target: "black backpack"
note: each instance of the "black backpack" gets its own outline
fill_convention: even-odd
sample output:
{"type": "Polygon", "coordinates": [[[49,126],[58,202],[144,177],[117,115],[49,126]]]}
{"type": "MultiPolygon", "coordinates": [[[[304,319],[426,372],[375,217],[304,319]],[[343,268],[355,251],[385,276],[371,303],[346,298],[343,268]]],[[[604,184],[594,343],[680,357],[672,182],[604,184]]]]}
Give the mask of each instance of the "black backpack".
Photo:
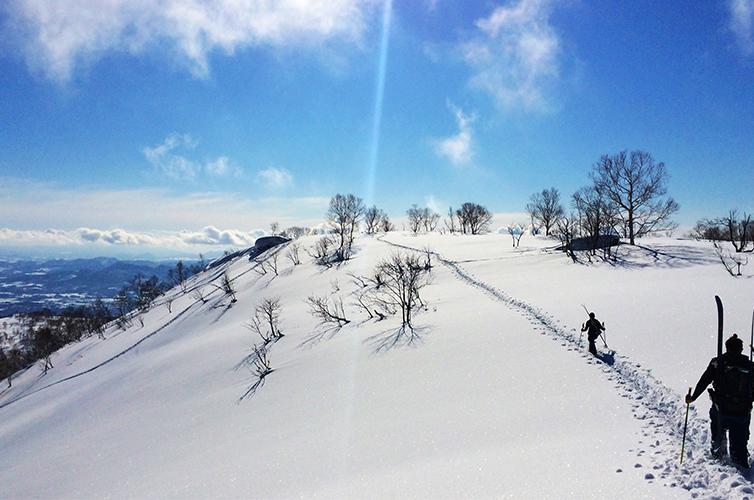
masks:
{"type": "Polygon", "coordinates": [[[750,366],[745,366],[729,365],[724,362],[724,366],[721,395],[722,395],[721,407],[736,411],[749,410],[751,403],[751,381],[750,366]]]}

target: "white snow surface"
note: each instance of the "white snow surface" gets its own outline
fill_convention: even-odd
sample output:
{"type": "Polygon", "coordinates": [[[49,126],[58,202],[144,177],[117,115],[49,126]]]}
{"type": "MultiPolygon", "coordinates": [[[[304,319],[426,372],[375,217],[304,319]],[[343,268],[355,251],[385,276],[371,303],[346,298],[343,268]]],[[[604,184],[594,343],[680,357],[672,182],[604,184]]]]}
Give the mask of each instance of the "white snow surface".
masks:
{"type": "Polygon", "coordinates": [[[550,238],[525,236],[516,250],[507,235],[471,236],[391,233],[383,237],[359,236],[356,255],[344,265],[328,269],[315,265],[304,251],[319,237],[301,238],[303,263],[294,267],[279,246],[279,274],[255,272],[256,264],[243,257],[192,278],[187,293],[174,289],[124,331],[111,326],[104,340],[92,337],[66,347],[51,357],[54,367],[45,375],[36,364],[0,388],[0,498],[14,498],[505,499],[754,499],[752,480],[733,466],[710,460],[706,395],[690,407],[683,465],[680,460],[686,406],[681,399],[716,354],[716,293],[725,304],[725,337],[735,332],[748,341],[754,296],[752,277],[733,278],[726,273],[709,243],[662,238],[640,240],[640,247],[620,246],[618,262],[571,262],[550,238]],[[400,316],[377,322],[352,303],[358,285],[350,275],[369,276],[379,260],[402,247],[433,251],[432,283],[421,291],[428,306],[414,317],[414,336],[400,335],[400,316]],[[280,297],[282,338],[268,348],[272,371],[252,394],[243,396],[257,380],[245,360],[262,341],[245,326],[261,299],[280,297]],[[342,297],[350,324],[329,330],[309,313],[308,296],[342,297]],[[605,322],[609,349],[599,345],[609,363],[592,358],[578,332],[587,315],[582,303],[605,322]],[[225,271],[235,283],[237,303],[215,286],[225,271]],[[203,289],[209,300],[205,304],[195,297],[194,289],[203,289]]]}

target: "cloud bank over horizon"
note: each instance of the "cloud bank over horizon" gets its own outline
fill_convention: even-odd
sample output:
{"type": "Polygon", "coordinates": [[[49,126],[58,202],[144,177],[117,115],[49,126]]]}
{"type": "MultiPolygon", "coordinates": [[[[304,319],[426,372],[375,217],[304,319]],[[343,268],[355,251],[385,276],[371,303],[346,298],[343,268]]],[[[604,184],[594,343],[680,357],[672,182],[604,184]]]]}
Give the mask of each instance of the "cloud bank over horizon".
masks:
{"type": "Polygon", "coordinates": [[[243,248],[253,246],[256,239],[267,234],[266,230],[243,231],[231,229],[222,230],[212,226],[208,226],[198,231],[183,230],[179,231],[163,231],[145,232],[129,231],[121,229],[103,230],[87,228],[80,228],[70,231],[54,229],[42,230],[15,230],[7,228],[0,228],[0,247],[24,248],[31,247],[51,247],[86,246],[102,249],[109,247],[137,247],[160,248],[176,250],[190,250],[196,247],[239,247],[243,248]]]}

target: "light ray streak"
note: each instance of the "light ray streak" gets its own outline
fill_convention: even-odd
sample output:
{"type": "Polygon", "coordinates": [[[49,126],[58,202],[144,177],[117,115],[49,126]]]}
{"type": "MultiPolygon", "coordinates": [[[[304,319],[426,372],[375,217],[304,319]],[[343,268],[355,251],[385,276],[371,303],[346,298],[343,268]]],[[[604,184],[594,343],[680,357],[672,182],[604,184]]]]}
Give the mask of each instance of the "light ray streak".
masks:
{"type": "Polygon", "coordinates": [[[385,0],[383,13],[379,60],[376,87],[372,134],[372,143],[370,153],[367,176],[367,182],[365,200],[367,206],[371,206],[374,202],[374,197],[378,156],[379,152],[382,114],[384,105],[384,92],[386,73],[390,30],[392,11],[392,0],[385,0]]]}

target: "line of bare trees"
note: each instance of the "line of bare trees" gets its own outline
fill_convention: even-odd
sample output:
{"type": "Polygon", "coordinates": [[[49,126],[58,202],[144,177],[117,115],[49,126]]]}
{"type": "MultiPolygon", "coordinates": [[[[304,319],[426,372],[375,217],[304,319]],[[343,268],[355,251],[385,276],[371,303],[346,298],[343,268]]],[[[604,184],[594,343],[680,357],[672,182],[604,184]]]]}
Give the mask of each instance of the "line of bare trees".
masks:
{"type": "Polygon", "coordinates": [[[586,242],[593,255],[601,247],[609,257],[611,245],[620,237],[628,239],[629,244],[635,245],[637,238],[659,232],[673,231],[678,225],[670,218],[679,210],[679,205],[670,197],[666,197],[669,177],[664,162],[656,163],[650,153],[638,150],[629,152],[623,151],[613,155],[603,155],[592,167],[589,177],[592,183],[579,189],[571,198],[571,210],[567,213],[560,200],[560,195],[556,188],[546,189],[531,196],[526,208],[534,227],[544,231],[546,235],[557,235],[564,244],[564,249],[575,259],[576,240],[586,242]]]}
{"type": "Polygon", "coordinates": [[[41,360],[44,374],[53,367],[51,357],[54,352],[68,344],[93,335],[104,338],[105,327],[113,318],[113,314],[103,300],[97,298],[92,304],[67,308],[58,314],[48,309],[16,315],[20,320],[20,329],[15,332],[16,342],[8,350],[0,349],[0,379],[7,379],[9,388],[12,383],[12,374],[41,360]]]}
{"type": "Polygon", "coordinates": [[[712,219],[702,219],[698,221],[692,231],[694,238],[712,241],[718,258],[727,271],[732,276],[741,276],[743,267],[749,264],[748,254],[754,252],[754,221],[751,214],[744,212],[740,215],[737,209],[731,209],[727,215],[712,219]]]}

